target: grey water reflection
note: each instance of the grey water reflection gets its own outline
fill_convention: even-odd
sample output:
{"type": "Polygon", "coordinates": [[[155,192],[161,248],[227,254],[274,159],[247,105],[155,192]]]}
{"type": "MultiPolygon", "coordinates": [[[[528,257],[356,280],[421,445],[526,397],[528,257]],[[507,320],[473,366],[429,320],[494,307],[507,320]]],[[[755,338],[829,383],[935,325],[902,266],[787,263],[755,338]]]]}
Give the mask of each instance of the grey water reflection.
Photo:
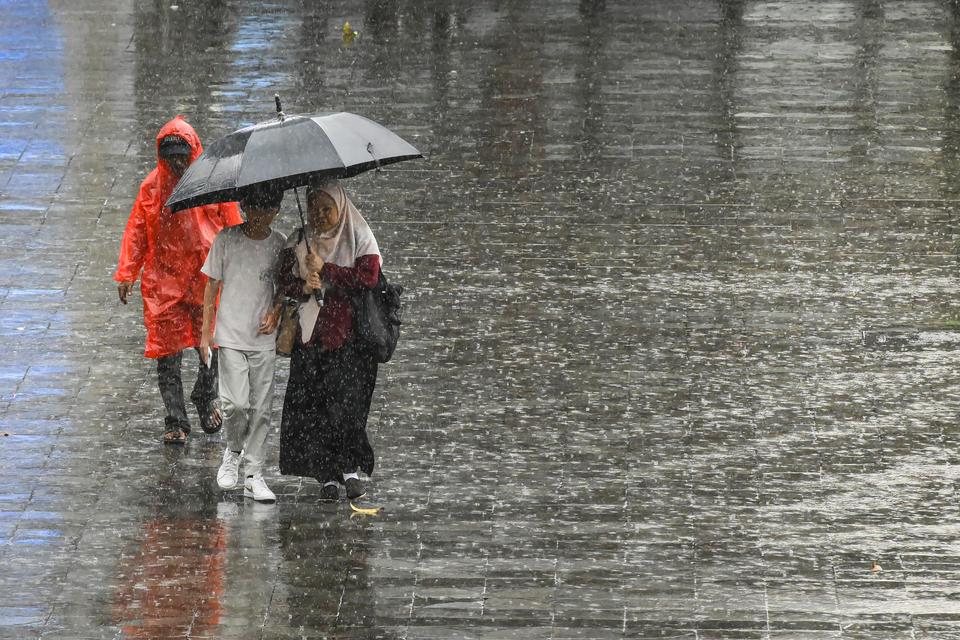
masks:
{"type": "MultiPolygon", "coordinates": [[[[860,41],[855,60],[854,94],[855,116],[857,123],[850,153],[851,161],[865,160],[875,153],[881,139],[881,135],[877,111],[881,88],[879,64],[883,57],[884,39],[884,31],[883,26],[885,18],[882,2],[874,0],[865,0],[857,4],[853,30],[860,41]]],[[[870,172],[870,162],[863,169],[870,172]]]]}
{"type": "MultiPolygon", "coordinates": [[[[225,96],[221,84],[224,79],[207,73],[210,68],[226,58],[231,52],[240,18],[225,0],[214,0],[210,2],[174,4],[161,0],[136,3],[133,28],[134,78],[133,96],[144,156],[155,160],[152,137],[162,124],[178,113],[184,113],[204,140],[204,135],[213,130],[228,130],[236,126],[233,118],[220,113],[221,105],[233,102],[251,88],[245,86],[236,92],[229,90],[225,96]]],[[[233,51],[238,60],[243,52],[233,51]]]]}
{"type": "Polygon", "coordinates": [[[746,8],[744,0],[723,0],[719,3],[720,17],[718,40],[718,49],[714,56],[715,62],[714,79],[716,83],[716,92],[719,103],[720,117],[715,135],[718,159],[717,168],[720,173],[716,182],[730,184],[726,191],[730,192],[736,177],[736,163],[741,154],[741,142],[738,135],[737,111],[740,105],[737,100],[736,93],[739,67],[738,56],[742,48],[744,35],[743,17],[746,8]]]}
{"type": "Polygon", "coordinates": [[[297,48],[302,57],[302,62],[298,67],[296,78],[297,84],[293,97],[294,103],[302,106],[300,110],[305,111],[309,110],[308,106],[320,108],[332,107],[325,98],[327,66],[322,62],[328,57],[319,53],[323,51],[329,52],[335,35],[336,26],[330,16],[330,5],[325,1],[305,4],[298,30],[297,48]]]}
{"type": "Polygon", "coordinates": [[[323,635],[360,636],[384,623],[377,617],[374,583],[369,573],[368,560],[372,544],[369,535],[370,524],[363,516],[349,517],[349,509],[317,509],[308,504],[293,508],[282,506],[278,522],[281,559],[278,572],[277,605],[272,615],[281,616],[293,632],[311,636],[323,635]]]}
{"type": "Polygon", "coordinates": [[[493,58],[486,69],[480,85],[481,101],[479,112],[480,128],[478,132],[479,160],[482,166],[495,168],[514,178],[538,172],[543,158],[545,123],[543,111],[543,79],[545,62],[543,52],[544,29],[530,27],[532,6],[517,3],[504,3],[497,15],[489,35],[493,58]]]}
{"type": "MultiPolygon", "coordinates": [[[[944,89],[945,106],[944,111],[943,139],[941,147],[942,163],[940,167],[940,180],[942,197],[947,200],[957,199],[960,194],[960,126],[960,74],[952,73],[946,79],[944,89]]],[[[952,2],[949,17],[949,23],[950,67],[956,69],[960,63],[960,6],[952,2]]]]}
{"type": "Polygon", "coordinates": [[[582,20],[581,31],[578,44],[577,67],[575,73],[576,95],[576,105],[581,115],[581,135],[578,141],[579,155],[585,162],[591,165],[597,164],[603,154],[606,143],[605,136],[604,89],[605,45],[609,42],[605,36],[607,15],[604,0],[581,0],[578,10],[582,20]]]}

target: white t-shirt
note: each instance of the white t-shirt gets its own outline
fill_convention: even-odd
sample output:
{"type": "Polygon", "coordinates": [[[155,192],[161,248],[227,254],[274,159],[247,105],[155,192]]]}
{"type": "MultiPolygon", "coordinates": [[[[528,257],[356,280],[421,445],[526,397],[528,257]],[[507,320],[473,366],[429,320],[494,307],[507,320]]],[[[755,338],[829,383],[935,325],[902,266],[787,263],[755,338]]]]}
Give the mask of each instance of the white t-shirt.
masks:
{"type": "Polygon", "coordinates": [[[239,225],[221,230],[215,238],[201,271],[210,278],[222,281],[219,309],[217,313],[214,341],[218,346],[250,351],[275,350],[276,334],[263,335],[257,333],[262,317],[272,308],[274,294],[274,279],[280,253],[286,242],[285,235],[275,230],[264,240],[254,240],[245,235],[239,225]]]}

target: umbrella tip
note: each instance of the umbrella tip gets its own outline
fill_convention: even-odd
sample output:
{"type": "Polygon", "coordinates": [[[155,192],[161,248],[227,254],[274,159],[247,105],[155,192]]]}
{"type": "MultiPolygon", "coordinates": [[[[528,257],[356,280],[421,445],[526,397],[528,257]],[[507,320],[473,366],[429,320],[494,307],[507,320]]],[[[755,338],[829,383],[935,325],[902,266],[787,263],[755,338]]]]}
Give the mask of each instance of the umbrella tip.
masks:
{"type": "Polygon", "coordinates": [[[367,142],[366,149],[373,159],[375,166],[376,171],[378,174],[381,170],[380,162],[374,152],[373,142],[367,142]]]}

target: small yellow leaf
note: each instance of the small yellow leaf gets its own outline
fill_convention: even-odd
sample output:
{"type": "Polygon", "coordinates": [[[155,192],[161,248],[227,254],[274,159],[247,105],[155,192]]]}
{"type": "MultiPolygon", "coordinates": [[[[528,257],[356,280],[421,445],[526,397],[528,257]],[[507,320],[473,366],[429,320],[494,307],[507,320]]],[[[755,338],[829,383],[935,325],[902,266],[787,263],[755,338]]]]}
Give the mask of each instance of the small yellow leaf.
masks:
{"type": "Polygon", "coordinates": [[[378,515],[381,508],[380,507],[368,508],[358,507],[353,503],[351,501],[350,505],[352,510],[356,513],[362,515],[378,515]]]}

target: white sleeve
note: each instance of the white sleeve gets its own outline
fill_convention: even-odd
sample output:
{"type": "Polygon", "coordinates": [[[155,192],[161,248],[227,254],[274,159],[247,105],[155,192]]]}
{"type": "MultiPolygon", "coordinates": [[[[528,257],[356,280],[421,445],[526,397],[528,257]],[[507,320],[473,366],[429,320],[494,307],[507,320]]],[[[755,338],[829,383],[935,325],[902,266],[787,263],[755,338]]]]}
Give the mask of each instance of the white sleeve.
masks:
{"type": "Polygon", "coordinates": [[[223,229],[216,236],[204,263],[201,269],[202,273],[215,280],[223,280],[223,260],[224,250],[223,246],[226,239],[225,229],[223,229]]]}

